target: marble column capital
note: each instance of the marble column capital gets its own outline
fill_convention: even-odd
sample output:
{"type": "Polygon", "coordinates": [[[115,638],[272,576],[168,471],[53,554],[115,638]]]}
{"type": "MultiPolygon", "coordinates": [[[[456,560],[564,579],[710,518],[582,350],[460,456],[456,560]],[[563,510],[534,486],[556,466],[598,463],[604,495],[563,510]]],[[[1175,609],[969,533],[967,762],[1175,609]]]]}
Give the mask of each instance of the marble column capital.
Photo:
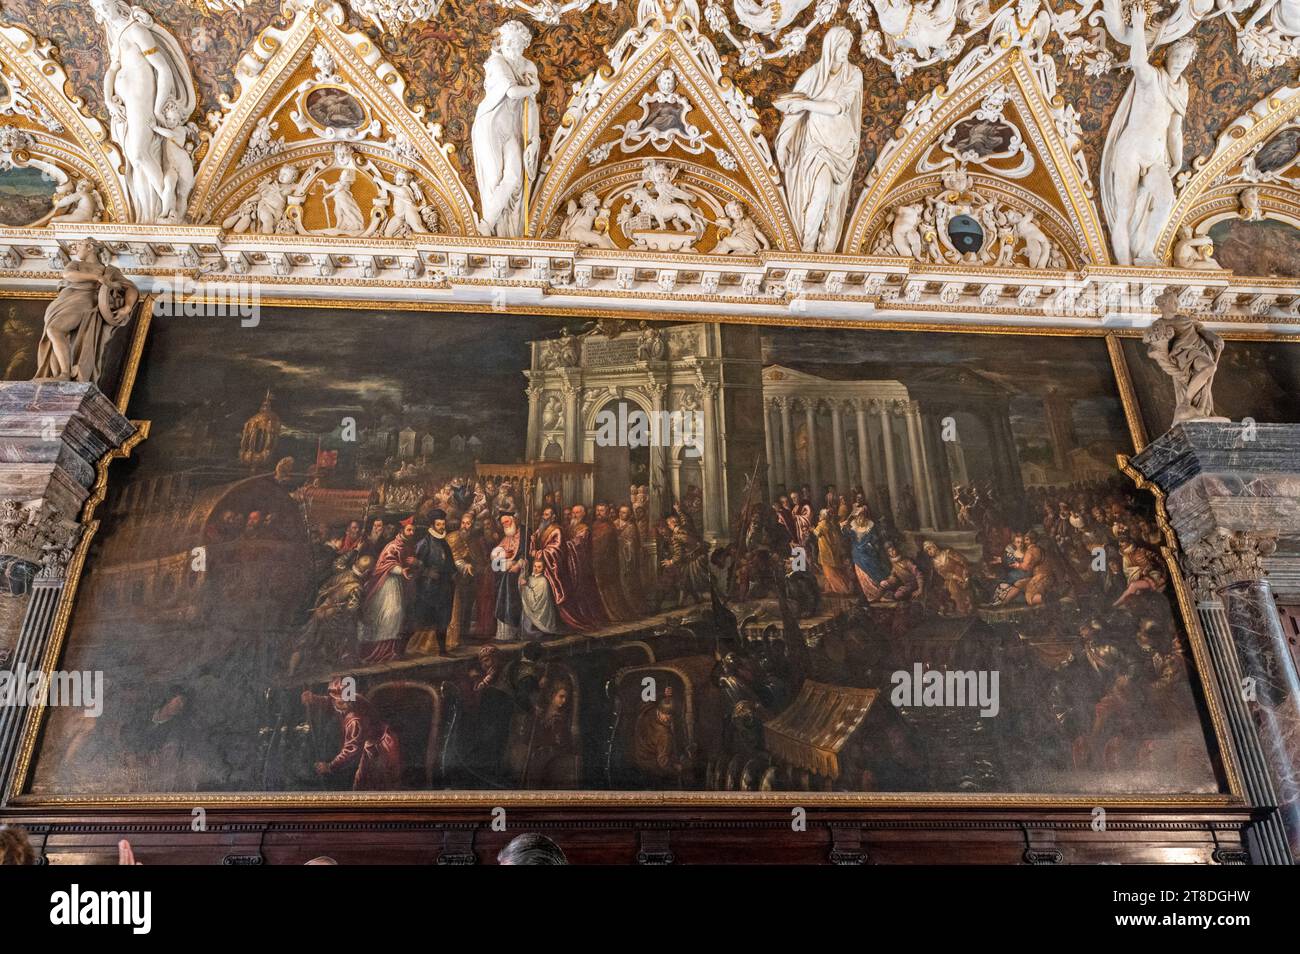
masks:
{"type": "Polygon", "coordinates": [[[0,556],[17,558],[39,566],[41,575],[56,578],[62,578],[80,535],[80,525],[69,519],[57,508],[41,500],[31,506],[15,499],[2,499],[0,503],[0,556]]]}
{"type": "Polygon", "coordinates": [[[1264,561],[1277,550],[1277,533],[1267,530],[1228,530],[1219,528],[1183,547],[1183,565],[1198,602],[1209,602],[1215,600],[1224,588],[1237,584],[1257,581],[1266,577],[1264,561]]]}
{"type": "Polygon", "coordinates": [[[1176,425],[1129,460],[1131,468],[1163,493],[1166,512],[1184,553],[1189,557],[1203,540],[1210,546],[1235,546],[1234,560],[1258,549],[1244,541],[1272,539],[1279,556],[1300,557],[1300,425],[1194,421],[1176,425]]]}

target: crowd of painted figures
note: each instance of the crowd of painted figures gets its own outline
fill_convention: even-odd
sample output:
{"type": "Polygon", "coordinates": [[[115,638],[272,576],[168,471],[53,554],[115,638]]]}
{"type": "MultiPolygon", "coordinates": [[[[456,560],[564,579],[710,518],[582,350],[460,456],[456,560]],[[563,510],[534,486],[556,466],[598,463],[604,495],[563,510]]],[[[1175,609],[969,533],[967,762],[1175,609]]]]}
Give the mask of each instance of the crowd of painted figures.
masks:
{"type": "Polygon", "coordinates": [[[714,555],[713,563],[730,563],[731,595],[741,600],[769,594],[781,575],[815,600],[846,598],[867,603],[915,603],[940,616],[970,616],[982,607],[1033,606],[1088,595],[1105,595],[1118,608],[1142,593],[1164,591],[1168,576],[1160,552],[1160,531],[1129,492],[1109,484],[1081,484],[1060,488],[1034,488],[1012,506],[1005,507],[990,484],[954,486],[953,497],[959,524],[979,545],[980,557],[912,531],[905,535],[916,541],[912,553],[890,514],[876,515],[860,487],[842,495],[830,486],[816,501],[808,485],[780,493],[770,506],[749,506],[741,521],[744,530],[737,545],[714,555]]]}
{"type": "Polygon", "coordinates": [[[702,504],[700,490],[692,485],[660,520],[651,522],[647,487],[633,485],[624,502],[563,505],[556,493],[547,493],[536,508],[523,508],[514,483],[458,477],[423,495],[404,519],[377,516],[366,526],[355,520],[344,526],[314,528],[320,584],[310,616],[297,640],[288,666],[291,674],[306,664],[334,669],[434,654],[445,657],[469,642],[510,642],[599,630],[695,602],[708,594],[707,550],[699,532],[702,504]],[[653,557],[644,543],[654,540],[653,557]]]}
{"type": "MultiPolygon", "coordinates": [[[[1133,492],[1113,483],[1035,489],[1006,506],[988,484],[955,487],[954,498],[965,542],[960,551],[915,531],[901,535],[888,514],[874,515],[863,491],[827,489],[814,508],[810,487],[778,493],[774,502],[749,502],[738,516],[729,545],[708,548],[697,531],[701,499],[695,487],[657,522],[649,522],[647,488],[633,487],[626,502],[564,505],[552,494],[545,497],[525,528],[515,485],[457,478],[429,495],[405,519],[318,529],[318,546],[325,577],[308,621],[295,643],[290,669],[332,670],[458,652],[470,663],[463,701],[470,726],[498,725],[500,738],[478,739],[473,747],[489,775],[537,788],[578,785],[570,677],[545,678],[546,638],[610,630],[709,599],[738,608],[780,602],[782,617],[840,616],[847,647],[832,661],[780,626],[755,634],[735,632],[736,650],[718,656],[716,686],[730,703],[727,736],[735,740],[791,703],[804,677],[850,685],[879,680],[878,664],[928,620],[950,626],[982,625],[1026,641],[1045,662],[1022,678],[1042,681],[1040,697],[1061,768],[1102,767],[1141,757],[1137,713],[1165,705],[1181,720],[1188,706],[1185,651],[1170,614],[1159,530],[1133,492]],[[526,724],[527,746],[511,748],[513,717],[493,719],[476,708],[484,700],[511,700],[526,724]],[[522,642],[525,654],[505,661],[502,644],[522,642]]],[[[324,696],[304,692],[303,703],[338,717],[345,741],[335,760],[315,764],[321,775],[347,771],[357,789],[397,787],[401,761],[395,732],[362,696],[347,701],[337,675],[324,696]]],[[[675,740],[676,700],[663,698],[639,722],[629,758],[633,766],[667,764],[654,785],[683,784],[694,770],[675,740]]]]}

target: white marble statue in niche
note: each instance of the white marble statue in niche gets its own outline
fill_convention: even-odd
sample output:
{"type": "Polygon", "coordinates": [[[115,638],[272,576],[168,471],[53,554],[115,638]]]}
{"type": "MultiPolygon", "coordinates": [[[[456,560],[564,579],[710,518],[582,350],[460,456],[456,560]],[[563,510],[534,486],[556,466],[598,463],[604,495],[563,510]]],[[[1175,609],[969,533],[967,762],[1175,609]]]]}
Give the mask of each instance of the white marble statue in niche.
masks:
{"type": "Polygon", "coordinates": [[[104,96],[110,116],[113,140],[121,147],[125,163],[128,190],[137,222],[181,222],[188,211],[188,190],[194,179],[193,160],[187,146],[187,122],[196,107],[196,93],[186,55],[173,36],[143,9],[117,0],[90,0],[96,20],[105,26],[110,60],[104,80],[104,96]]]}
{"type": "Polygon", "coordinates": [[[491,52],[484,65],[484,97],[478,106],[471,132],[473,159],[482,215],[479,227],[481,234],[506,237],[523,236],[526,211],[526,189],[536,175],[540,145],[537,97],[540,88],[536,66],[522,55],[532,39],[531,31],[519,21],[510,21],[499,27],[491,52]]]}
{"type": "Polygon", "coordinates": [[[836,26],[826,32],[819,61],[801,75],[792,93],[779,96],[773,104],[784,116],[775,141],[776,159],[784,178],[786,196],[804,251],[835,252],[846,216],[854,169],[859,151],[864,79],[859,68],[848,61],[853,36],[846,28],[836,26]]]}
{"type": "Polygon", "coordinates": [[[1161,68],[1150,63],[1145,8],[1140,3],[1130,7],[1130,25],[1120,33],[1121,23],[1110,23],[1111,31],[1130,47],[1128,64],[1134,74],[1108,130],[1101,165],[1101,199],[1110,231],[1115,260],[1119,265],[1163,265],[1155,250],[1158,239],[1174,204],[1174,177],[1183,164],[1183,126],[1189,99],[1189,84],[1183,73],[1196,54],[1196,43],[1187,37],[1170,45],[1161,68]]]}

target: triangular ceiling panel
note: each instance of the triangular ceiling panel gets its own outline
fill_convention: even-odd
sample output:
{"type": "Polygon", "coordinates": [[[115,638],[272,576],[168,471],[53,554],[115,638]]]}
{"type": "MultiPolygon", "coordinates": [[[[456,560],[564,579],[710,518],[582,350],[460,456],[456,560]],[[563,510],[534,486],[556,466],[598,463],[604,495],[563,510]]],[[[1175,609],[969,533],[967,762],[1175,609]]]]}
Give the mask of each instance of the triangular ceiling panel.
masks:
{"type": "MultiPolygon", "coordinates": [[[[1198,239],[1219,222],[1239,218],[1249,223],[1271,218],[1300,228],[1300,86],[1281,86],[1233,121],[1220,135],[1210,153],[1192,161],[1192,173],[1186,174],[1165,228],[1156,242],[1157,253],[1165,259],[1174,256],[1183,226],[1190,227],[1198,239]]],[[[1267,256],[1259,254],[1261,265],[1267,256]]]]}
{"type": "Polygon", "coordinates": [[[936,264],[1030,265],[1034,267],[1078,267],[1110,261],[1078,135],[1077,117],[1055,92],[1054,67],[1041,53],[998,33],[996,25],[988,46],[971,51],[954,70],[947,82],[912,107],[892,141],[879,153],[848,224],[843,246],[844,252],[901,255],[936,264]],[[981,224],[984,235],[960,235],[943,225],[958,215],[981,224]]]}
{"type": "Polygon", "coordinates": [[[614,44],[609,66],[588,77],[575,91],[550,147],[530,207],[529,230],[533,235],[573,237],[565,223],[590,202],[590,214],[583,224],[587,244],[703,252],[752,251],[759,239],[746,246],[738,238],[737,211],[771,248],[790,249],[798,247],[771,152],[749,100],[725,77],[717,51],[688,17],[642,5],[655,14],[614,44]],[[695,211],[694,240],[673,239],[673,224],[658,223],[651,214],[659,197],[655,180],[695,211]],[[647,228],[635,228],[648,215],[647,228]]]}
{"type": "Polygon", "coordinates": [[[271,27],[262,32],[235,70],[240,89],[234,100],[223,100],[223,112],[211,118],[212,130],[202,154],[191,205],[195,221],[217,223],[231,230],[364,237],[400,237],[413,231],[463,235],[477,234],[472,200],[453,162],[454,147],[441,143],[439,125],[426,121],[423,106],[407,106],[405,80],[364,33],[348,28],[344,9],[335,2],[291,0],[292,21],[286,28],[271,27]]]}
{"type": "Polygon", "coordinates": [[[0,164],[6,168],[27,167],[41,171],[61,206],[29,222],[8,222],[12,226],[43,225],[54,215],[56,221],[130,221],[131,215],[123,177],[121,153],[110,141],[106,125],[86,111],[81,100],[67,92],[72,87],[52,47],[18,26],[0,26],[0,141],[0,164]]]}

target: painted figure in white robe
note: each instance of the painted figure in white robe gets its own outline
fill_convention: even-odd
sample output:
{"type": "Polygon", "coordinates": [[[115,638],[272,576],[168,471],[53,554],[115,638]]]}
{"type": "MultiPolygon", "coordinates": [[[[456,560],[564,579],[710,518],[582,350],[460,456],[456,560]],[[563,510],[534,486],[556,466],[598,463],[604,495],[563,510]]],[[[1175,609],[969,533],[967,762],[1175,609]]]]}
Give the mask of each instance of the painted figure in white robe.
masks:
{"type": "Polygon", "coordinates": [[[1132,8],[1132,21],[1123,39],[1130,48],[1129,65],[1134,74],[1108,130],[1101,165],[1101,194],[1116,263],[1123,265],[1161,265],[1155,246],[1174,204],[1174,177],[1183,165],[1183,126],[1189,98],[1189,84],[1183,74],[1196,52],[1196,42],[1184,37],[1170,46],[1162,69],[1149,63],[1144,6],[1139,3],[1132,8]]]}
{"type": "Polygon", "coordinates": [[[786,196],[804,251],[835,252],[845,220],[854,169],[859,152],[864,80],[860,69],[848,61],[853,34],[839,26],[829,29],[823,38],[821,59],[799,77],[793,93],[778,97],[773,104],[784,116],[775,141],[776,159],[784,178],[786,196]]]}
{"type": "Polygon", "coordinates": [[[552,589],[545,575],[543,561],[538,557],[532,561],[531,573],[520,579],[522,606],[521,628],[525,638],[533,639],[564,632],[564,627],[556,610],[552,589]]]}
{"type": "Polygon", "coordinates": [[[532,38],[531,31],[519,21],[509,21],[500,27],[490,55],[484,65],[484,97],[478,106],[471,133],[473,157],[482,215],[479,227],[481,234],[508,237],[524,234],[526,184],[536,177],[540,145],[537,94],[540,88],[536,66],[522,55],[532,38]]]}

